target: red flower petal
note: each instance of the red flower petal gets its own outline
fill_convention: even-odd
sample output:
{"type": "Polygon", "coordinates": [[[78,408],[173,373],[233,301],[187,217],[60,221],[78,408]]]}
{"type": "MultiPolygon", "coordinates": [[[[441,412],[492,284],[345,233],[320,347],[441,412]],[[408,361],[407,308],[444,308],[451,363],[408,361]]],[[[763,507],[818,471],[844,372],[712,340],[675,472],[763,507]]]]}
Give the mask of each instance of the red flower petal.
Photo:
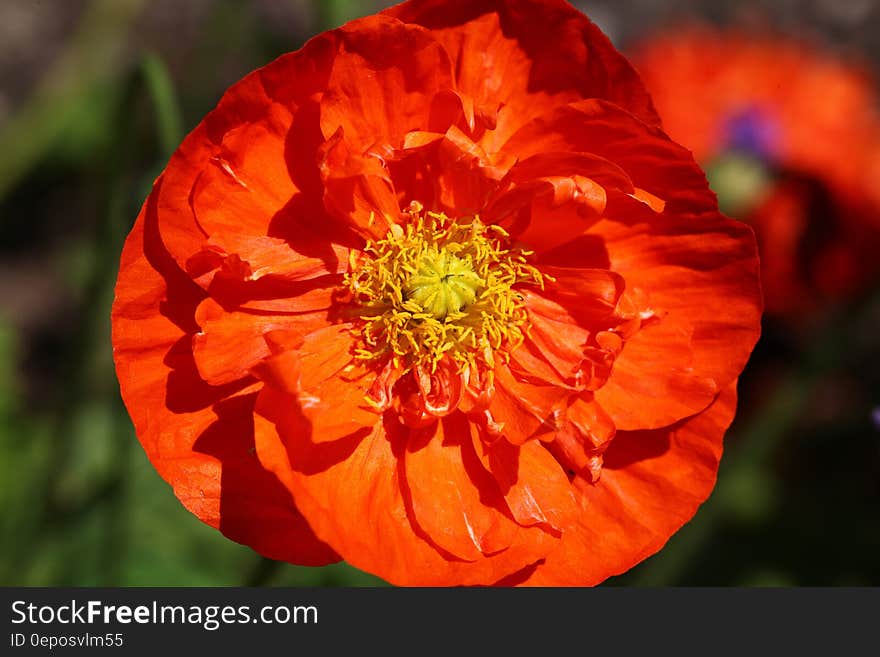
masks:
{"type": "Polygon", "coordinates": [[[346,141],[344,131],[340,128],[319,150],[319,167],[324,188],[324,203],[328,211],[345,222],[366,239],[381,239],[387,232],[390,224],[397,221],[400,210],[394,186],[383,160],[371,155],[362,155],[352,149],[346,141]]]}
{"type": "Polygon", "coordinates": [[[666,429],[629,433],[619,432],[606,453],[601,479],[594,485],[581,478],[574,479],[581,509],[577,524],[568,528],[559,545],[534,571],[525,583],[533,586],[578,585],[595,585],[612,575],[623,572],[661,548],[670,536],[689,520],[713,488],[722,448],[722,437],[733,417],[736,403],[735,385],[730,385],[705,412],[666,429]]]}
{"type": "Polygon", "coordinates": [[[195,318],[202,330],[192,337],[193,356],[200,375],[210,385],[220,385],[246,377],[254,365],[271,353],[264,337],[267,332],[281,330],[295,330],[301,333],[306,333],[316,326],[326,325],[326,312],[321,312],[281,315],[269,315],[244,312],[227,312],[213,299],[207,298],[197,307],[195,318]]]}
{"type": "Polygon", "coordinates": [[[488,154],[455,125],[451,125],[443,134],[427,132],[409,133],[405,142],[405,149],[396,160],[389,162],[392,175],[402,194],[401,205],[405,206],[414,201],[452,216],[480,215],[488,197],[499,187],[499,182],[513,164],[513,158],[500,154],[488,154]]]}
{"type": "Polygon", "coordinates": [[[272,217],[298,191],[290,178],[285,161],[285,133],[293,118],[285,113],[278,120],[268,116],[265,122],[239,126],[226,133],[216,155],[210,158],[193,187],[192,204],[199,226],[222,245],[222,240],[229,234],[250,236],[267,234],[272,217]]]}
{"type": "Polygon", "coordinates": [[[523,123],[557,105],[585,98],[605,98],[621,104],[646,121],[660,124],[642,82],[631,66],[613,47],[601,31],[582,14],[560,0],[417,0],[392,7],[384,12],[406,22],[425,26],[443,44],[452,59],[458,89],[473,98],[474,106],[496,114],[494,122],[498,125],[483,140],[486,149],[495,151],[523,123]]]}
{"type": "MultiPolygon", "coordinates": [[[[194,185],[204,171],[227,162],[234,152],[223,148],[224,140],[229,134],[228,146],[238,147],[243,134],[262,134],[267,141],[274,135],[283,135],[292,124],[297,107],[308,103],[310,96],[324,88],[335,53],[332,32],[310,41],[302,50],[282,57],[247,76],[227,91],[216,108],[187,137],[172,157],[163,175],[164,182],[158,194],[157,213],[161,238],[173,259],[186,271],[188,259],[202,250],[206,236],[205,231],[196,220],[190,201],[194,185]]],[[[308,189],[314,179],[304,179],[296,166],[287,167],[290,162],[277,160],[278,151],[270,148],[262,154],[273,154],[265,169],[277,171],[279,175],[290,169],[293,185],[302,191],[308,189]]],[[[249,172],[252,166],[259,168],[262,158],[247,158],[249,172]]],[[[259,216],[263,222],[266,218],[265,212],[259,216]]],[[[215,226],[214,222],[208,221],[209,226],[215,226]]]]}
{"type": "Polygon", "coordinates": [[[520,360],[520,352],[526,349],[536,354],[552,366],[557,375],[557,380],[573,387],[579,384],[581,366],[584,359],[584,352],[590,337],[590,331],[569,314],[564,307],[539,295],[524,290],[523,295],[526,300],[530,326],[529,334],[523,347],[515,351],[512,356],[514,360],[520,360]]]}
{"type": "MultiPolygon", "coordinates": [[[[302,337],[296,348],[281,351],[252,367],[252,373],[274,391],[287,397],[283,400],[277,395],[272,395],[264,388],[262,395],[278,400],[288,423],[316,443],[329,442],[377,423],[377,414],[364,399],[373,380],[367,378],[363,369],[355,365],[349,350],[351,343],[348,325],[335,325],[314,331],[302,337]]],[[[279,337],[272,333],[268,342],[276,342],[279,337]]]]}
{"type": "MultiPolygon", "coordinates": [[[[412,585],[470,585],[495,581],[515,572],[543,555],[557,539],[537,527],[529,528],[516,527],[510,547],[490,556],[485,555],[473,562],[461,561],[440,550],[418,526],[413,515],[412,499],[401,465],[409,432],[392,420],[381,421],[365,435],[360,432],[318,446],[282,418],[257,416],[257,451],[261,460],[293,493],[317,534],[332,544],[349,563],[380,576],[392,583],[412,585]]],[[[267,403],[262,411],[271,417],[276,411],[277,404],[267,403]]]]}
{"type": "MultiPolygon", "coordinates": [[[[156,195],[152,195],[142,210],[123,252],[113,311],[113,345],[122,395],[148,457],[161,476],[173,486],[175,494],[191,512],[232,539],[247,544],[268,557],[317,566],[339,560],[335,552],[314,535],[288,493],[272,474],[262,468],[253,453],[253,385],[238,383],[212,388],[198,378],[186,335],[196,329],[193,314],[204,293],[184,275],[161,245],[156,224],[156,195]]],[[[164,182],[157,181],[157,192],[164,182]]]]}
{"type": "Polygon", "coordinates": [[[559,464],[541,442],[532,440],[517,446],[502,438],[486,443],[475,431],[474,445],[485,467],[492,472],[516,521],[524,526],[543,525],[560,534],[576,519],[577,507],[569,480],[559,464]]]}
{"type": "Polygon", "coordinates": [[[510,371],[506,365],[498,365],[495,369],[495,380],[494,391],[488,409],[495,423],[501,425],[503,436],[513,444],[520,445],[528,440],[548,433],[555,429],[555,413],[565,402],[567,391],[553,385],[540,385],[517,379],[510,371]]]}
{"type": "Polygon", "coordinates": [[[630,178],[634,186],[664,200],[668,211],[697,213],[716,211],[717,205],[714,194],[709,189],[705,176],[688,151],[668,138],[660,129],[644,123],[621,108],[604,101],[590,99],[555,108],[525,125],[505,144],[504,149],[525,158],[541,153],[570,151],[590,153],[615,162],[630,178]]]}
{"type": "MultiPolygon", "coordinates": [[[[242,125],[227,132],[217,153],[209,159],[194,183],[191,194],[191,203],[198,225],[207,236],[206,248],[222,255],[237,255],[247,266],[247,279],[256,279],[270,272],[274,275],[300,280],[341,271],[341,264],[347,263],[348,251],[335,246],[332,257],[307,257],[320,248],[314,239],[282,239],[279,227],[287,218],[285,210],[289,204],[297,204],[297,211],[319,216],[323,210],[318,202],[306,200],[306,195],[292,183],[286,159],[286,134],[292,118],[286,115],[281,119],[267,118],[264,122],[242,125]]],[[[191,274],[200,275],[193,271],[193,258],[199,258],[201,252],[189,260],[186,267],[191,274]]],[[[215,267],[223,261],[218,259],[215,267]]]]}
{"type": "Polygon", "coordinates": [[[544,264],[540,269],[547,279],[544,290],[541,295],[561,305],[578,320],[581,325],[605,328],[609,326],[608,322],[616,322],[615,311],[626,284],[625,279],[618,273],[601,269],[593,269],[569,267],[556,267],[544,264]]]}
{"type": "Polygon", "coordinates": [[[407,131],[423,129],[428,124],[430,105],[425,100],[452,86],[452,69],[447,53],[430,32],[417,26],[404,24],[393,18],[385,16],[370,16],[350,23],[334,32],[339,42],[340,50],[335,59],[326,90],[320,102],[322,131],[327,140],[340,130],[349,146],[361,154],[373,149],[380,155],[385,147],[399,148],[407,131]]]}
{"type": "Polygon", "coordinates": [[[615,434],[616,430],[612,420],[600,405],[585,395],[580,395],[571,400],[565,412],[565,417],[560,428],[554,436],[554,440],[548,447],[566,469],[571,476],[578,475],[588,481],[595,482],[600,477],[604,453],[615,434]]]}
{"type": "Polygon", "coordinates": [[[423,431],[412,431],[404,454],[403,470],[411,500],[414,521],[437,546],[461,559],[474,562],[484,554],[492,554],[508,548],[516,533],[516,527],[501,496],[498,485],[480,463],[474,450],[469,421],[460,413],[447,417],[423,431]]]}
{"type": "Polygon", "coordinates": [[[547,277],[544,291],[537,293],[525,289],[521,291],[528,313],[530,329],[523,345],[511,353],[513,364],[511,368],[520,380],[530,380],[536,377],[544,382],[574,389],[582,389],[591,386],[591,372],[588,366],[588,353],[596,349],[594,336],[608,329],[616,327],[621,321],[614,313],[625,283],[620,276],[606,270],[542,267],[542,271],[547,277]],[[551,373],[539,361],[551,365],[551,373]]]}
{"type": "Polygon", "coordinates": [[[633,289],[643,291],[647,297],[642,328],[626,341],[606,385],[596,392],[596,398],[620,429],[658,428],[704,409],[716,394],[739,375],[760,333],[761,303],[754,243],[749,227],[714,213],[696,217],[669,215],[668,211],[652,223],[637,221],[630,223],[602,221],[590,230],[603,236],[614,271],[619,272],[633,289]]]}

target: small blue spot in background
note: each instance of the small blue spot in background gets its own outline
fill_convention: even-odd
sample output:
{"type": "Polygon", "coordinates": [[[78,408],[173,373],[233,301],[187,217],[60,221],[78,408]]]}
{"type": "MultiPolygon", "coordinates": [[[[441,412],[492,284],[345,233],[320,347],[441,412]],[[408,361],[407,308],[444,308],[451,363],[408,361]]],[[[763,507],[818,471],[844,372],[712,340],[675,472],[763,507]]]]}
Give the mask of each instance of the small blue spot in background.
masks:
{"type": "Polygon", "coordinates": [[[778,154],[782,135],[781,127],[772,114],[764,108],[756,106],[748,106],[730,113],[720,122],[721,142],[725,151],[736,151],[756,157],[767,163],[772,162],[778,154]]]}

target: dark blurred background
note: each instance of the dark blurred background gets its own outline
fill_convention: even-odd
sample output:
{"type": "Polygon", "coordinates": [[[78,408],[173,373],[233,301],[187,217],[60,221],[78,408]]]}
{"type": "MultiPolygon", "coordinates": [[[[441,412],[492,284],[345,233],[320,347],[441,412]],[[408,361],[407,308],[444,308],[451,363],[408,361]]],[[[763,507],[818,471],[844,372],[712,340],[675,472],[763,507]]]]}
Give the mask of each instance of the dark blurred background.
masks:
{"type": "MultiPolygon", "coordinates": [[[[0,0],[0,477],[0,585],[381,585],[380,580],[342,564],[317,570],[271,562],[199,522],[182,507],[145,458],[120,399],[111,357],[109,313],[121,245],[151,184],[180,140],[216,103],[227,86],[319,32],[393,3],[345,0],[0,0]]],[[[658,554],[608,585],[879,585],[880,577],[880,410],[880,300],[875,287],[789,337],[777,326],[769,326],[741,383],[742,408],[730,433],[716,491],[693,520],[658,554]]],[[[723,24],[767,24],[785,34],[806,35],[845,55],[880,63],[880,3],[873,0],[779,0],[763,2],[641,0],[576,2],[622,49],[656,29],[696,17],[723,24]]]]}

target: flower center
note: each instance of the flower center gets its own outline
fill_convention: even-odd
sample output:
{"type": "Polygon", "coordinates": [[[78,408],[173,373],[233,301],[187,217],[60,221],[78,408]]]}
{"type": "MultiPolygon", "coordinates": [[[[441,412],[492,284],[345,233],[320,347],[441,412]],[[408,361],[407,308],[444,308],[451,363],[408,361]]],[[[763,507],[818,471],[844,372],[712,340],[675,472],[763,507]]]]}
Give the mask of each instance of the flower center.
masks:
{"type": "Polygon", "coordinates": [[[452,313],[457,313],[476,300],[478,290],[485,288],[485,281],[473,271],[470,260],[460,258],[452,254],[449,250],[430,247],[419,259],[416,271],[408,280],[403,288],[404,296],[419,305],[423,311],[428,313],[438,320],[443,320],[452,313]]]}
{"type": "Polygon", "coordinates": [[[358,306],[363,345],[355,354],[366,361],[390,358],[400,367],[427,366],[433,371],[444,357],[450,357],[463,370],[481,361],[492,367],[496,351],[504,354],[522,342],[527,319],[522,297],[515,288],[523,283],[543,287],[542,275],[526,261],[530,253],[508,247],[508,235],[501,227],[483,224],[478,217],[454,220],[441,213],[424,212],[420,205],[414,204],[407,212],[403,223],[393,225],[384,239],[368,243],[362,253],[352,256],[345,280],[358,306]]]}

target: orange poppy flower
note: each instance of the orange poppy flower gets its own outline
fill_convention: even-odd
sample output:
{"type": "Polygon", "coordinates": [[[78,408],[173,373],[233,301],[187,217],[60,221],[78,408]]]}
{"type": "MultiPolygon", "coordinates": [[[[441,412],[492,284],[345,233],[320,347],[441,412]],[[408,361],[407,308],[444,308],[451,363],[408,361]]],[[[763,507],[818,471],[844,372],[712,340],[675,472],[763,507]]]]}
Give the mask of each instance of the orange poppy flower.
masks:
{"type": "Polygon", "coordinates": [[[724,433],[734,413],[736,380],[758,336],[761,307],[756,250],[750,228],[719,214],[714,196],[688,152],[661,133],[648,95],[630,65],[588,19],[560,0],[415,0],[324,34],[239,81],[180,146],[149,196],[125,246],[113,310],[113,342],[122,393],[146,453],[185,506],[199,518],[269,557],[309,565],[344,559],[397,585],[594,584],[652,554],[691,516],[713,487],[724,433]]]}
{"type": "Polygon", "coordinates": [[[725,211],[754,225],[762,258],[762,277],[768,312],[795,317],[816,310],[830,300],[854,293],[877,271],[875,254],[880,243],[880,126],[873,82],[863,67],[849,64],[802,41],[693,25],[653,37],[633,49],[633,61],[644,78],[670,136],[692,149],[697,160],[706,167],[725,211]]]}

